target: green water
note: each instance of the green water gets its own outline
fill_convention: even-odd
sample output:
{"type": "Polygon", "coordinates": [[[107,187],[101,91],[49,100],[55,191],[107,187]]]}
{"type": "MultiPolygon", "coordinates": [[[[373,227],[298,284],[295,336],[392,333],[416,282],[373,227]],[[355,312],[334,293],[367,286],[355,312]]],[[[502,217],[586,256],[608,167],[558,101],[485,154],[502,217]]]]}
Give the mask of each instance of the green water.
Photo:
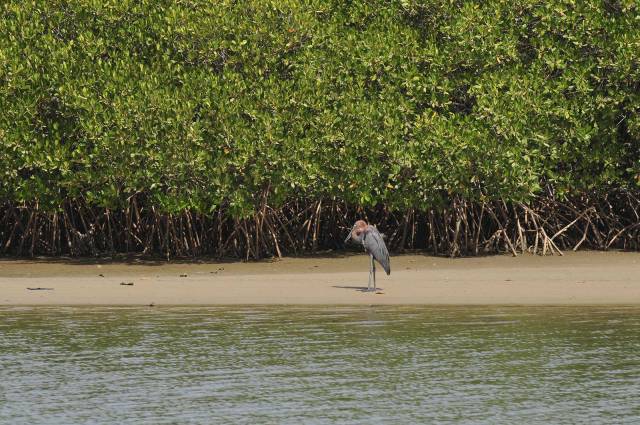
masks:
{"type": "Polygon", "coordinates": [[[582,308],[432,307],[329,307],[157,308],[0,308],[0,424],[59,424],[352,423],[356,424],[389,423],[561,423],[640,423],[640,308],[603,307],[582,308]]]}

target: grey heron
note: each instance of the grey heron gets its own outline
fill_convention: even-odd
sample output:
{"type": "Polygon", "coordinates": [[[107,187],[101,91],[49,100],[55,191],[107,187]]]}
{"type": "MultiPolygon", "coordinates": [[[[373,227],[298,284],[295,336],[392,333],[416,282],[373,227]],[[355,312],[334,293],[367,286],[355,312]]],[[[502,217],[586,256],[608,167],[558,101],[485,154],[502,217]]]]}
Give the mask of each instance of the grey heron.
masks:
{"type": "Polygon", "coordinates": [[[382,235],[374,226],[368,225],[364,220],[357,220],[345,240],[346,244],[350,238],[357,243],[361,244],[370,257],[370,270],[367,290],[371,292],[371,282],[373,279],[373,291],[376,291],[375,268],[375,260],[380,264],[388,276],[390,273],[390,263],[389,254],[382,235]]]}

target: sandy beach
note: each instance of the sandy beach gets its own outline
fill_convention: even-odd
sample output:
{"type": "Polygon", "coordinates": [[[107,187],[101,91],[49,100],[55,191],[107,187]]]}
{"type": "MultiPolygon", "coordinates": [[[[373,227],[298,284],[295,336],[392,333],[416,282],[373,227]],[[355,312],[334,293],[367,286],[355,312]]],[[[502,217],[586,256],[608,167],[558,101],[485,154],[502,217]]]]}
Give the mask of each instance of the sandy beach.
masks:
{"type": "Polygon", "coordinates": [[[526,255],[515,258],[507,256],[450,259],[421,255],[405,255],[392,257],[392,273],[389,277],[378,271],[379,293],[365,292],[368,276],[368,258],[364,255],[300,258],[287,258],[275,261],[244,263],[195,262],[78,260],[66,259],[0,260],[0,305],[223,305],[272,304],[441,304],[585,305],[600,304],[640,304],[640,253],[608,252],[578,252],[559,257],[526,255]]]}

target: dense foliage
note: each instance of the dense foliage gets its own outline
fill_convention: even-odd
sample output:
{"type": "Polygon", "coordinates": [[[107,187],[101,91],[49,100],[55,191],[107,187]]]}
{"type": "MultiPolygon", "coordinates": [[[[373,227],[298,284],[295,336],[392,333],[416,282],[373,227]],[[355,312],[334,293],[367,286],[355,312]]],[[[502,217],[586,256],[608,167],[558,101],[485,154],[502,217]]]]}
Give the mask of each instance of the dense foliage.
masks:
{"type": "Polygon", "coordinates": [[[39,210],[54,213],[69,201],[81,199],[86,206],[124,211],[133,196],[144,196],[145,208],[168,215],[191,211],[209,216],[223,207],[233,218],[250,217],[266,202],[275,209],[289,202],[331,199],[366,208],[383,205],[394,211],[423,210],[449,205],[451,200],[529,202],[545,188],[558,198],[640,185],[640,7],[636,0],[535,1],[525,0],[458,1],[426,0],[383,1],[269,0],[237,1],[176,0],[7,0],[0,7],[0,198],[10,205],[38,205],[39,210]]]}

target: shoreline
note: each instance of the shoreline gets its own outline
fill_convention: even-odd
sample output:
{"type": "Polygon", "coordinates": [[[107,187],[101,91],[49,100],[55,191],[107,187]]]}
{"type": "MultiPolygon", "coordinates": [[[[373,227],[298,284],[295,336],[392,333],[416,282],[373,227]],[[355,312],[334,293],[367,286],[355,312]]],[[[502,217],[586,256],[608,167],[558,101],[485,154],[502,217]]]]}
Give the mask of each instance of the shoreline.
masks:
{"type": "Polygon", "coordinates": [[[640,305],[640,253],[584,251],[566,253],[563,257],[521,255],[516,258],[504,255],[453,259],[417,254],[393,256],[391,260],[392,273],[387,277],[378,266],[377,281],[382,293],[363,292],[368,280],[368,257],[364,255],[351,255],[324,257],[286,258],[280,260],[245,263],[235,262],[171,262],[135,260],[127,261],[44,259],[28,260],[0,259],[0,306],[75,306],[249,305],[591,305],[640,305]]]}

